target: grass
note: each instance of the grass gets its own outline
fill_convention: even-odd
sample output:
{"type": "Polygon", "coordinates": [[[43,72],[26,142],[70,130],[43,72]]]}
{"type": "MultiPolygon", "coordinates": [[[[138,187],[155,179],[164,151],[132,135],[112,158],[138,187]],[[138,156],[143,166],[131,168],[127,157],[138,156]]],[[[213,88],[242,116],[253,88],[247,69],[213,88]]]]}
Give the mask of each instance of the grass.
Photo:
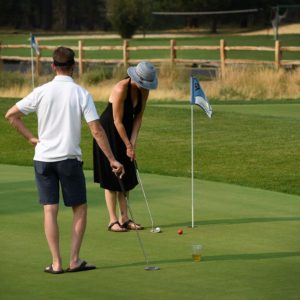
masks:
{"type": "MultiPolygon", "coordinates": [[[[43,268],[50,263],[50,256],[43,232],[42,210],[36,201],[36,192],[32,167],[24,167],[0,165],[1,204],[0,233],[1,239],[0,260],[1,294],[4,299],[75,299],[163,299],[197,299],[220,300],[229,299],[258,300],[297,299],[300,292],[298,281],[300,274],[300,244],[297,238],[300,228],[300,197],[296,196],[220,183],[200,180],[195,180],[195,229],[187,228],[191,224],[190,205],[190,180],[186,178],[173,177],[150,174],[141,174],[155,223],[164,231],[160,234],[151,234],[148,229],[140,233],[151,265],[159,266],[162,270],[153,272],[144,272],[145,263],[135,233],[113,234],[106,230],[108,220],[102,190],[92,182],[92,171],[86,171],[89,204],[88,225],[81,253],[81,257],[98,266],[97,270],[83,273],[54,276],[43,273],[43,268]],[[194,263],[191,259],[191,246],[195,243],[202,244],[204,249],[202,262],[194,263]],[[184,232],[181,236],[177,235],[177,228],[182,228],[184,232]]],[[[68,264],[71,222],[71,210],[61,207],[59,215],[62,255],[65,268],[68,264]]],[[[149,227],[149,219],[140,188],[138,187],[133,191],[130,199],[136,219],[149,227]]]]}
{"type": "MultiPolygon", "coordinates": [[[[255,105],[244,101],[236,104],[224,104],[220,102],[213,102],[214,117],[209,120],[198,107],[194,107],[194,122],[195,178],[224,182],[300,195],[299,174],[300,162],[298,158],[300,147],[300,127],[299,123],[300,109],[300,102],[296,100],[287,102],[269,103],[259,100],[255,105]]],[[[138,142],[137,157],[142,172],[174,176],[190,177],[190,153],[191,149],[190,132],[190,106],[187,100],[185,103],[168,101],[162,102],[154,102],[150,100],[145,113],[143,124],[138,142]]],[[[1,150],[0,163],[26,165],[32,165],[33,148],[11,128],[3,117],[0,121],[2,132],[0,139],[1,150]]],[[[86,170],[92,168],[92,140],[87,125],[83,123],[82,146],[86,170]]],[[[0,104],[0,111],[2,116],[15,101],[10,99],[1,99],[0,104]]],[[[23,119],[29,128],[36,132],[36,118],[34,114],[23,119]]],[[[101,102],[96,104],[99,112],[103,111],[106,104],[101,102]]]]}
{"type": "MultiPolygon", "coordinates": [[[[201,299],[224,300],[231,299],[256,300],[298,299],[300,292],[298,281],[300,274],[300,245],[297,239],[300,227],[299,148],[300,135],[299,120],[300,100],[270,101],[261,101],[253,95],[253,101],[212,101],[214,113],[212,120],[207,119],[198,107],[194,107],[195,152],[195,228],[191,230],[190,191],[190,107],[187,101],[149,101],[140,135],[138,149],[138,160],[144,185],[156,226],[161,226],[162,234],[151,234],[148,229],[140,233],[152,266],[157,264],[162,270],[148,273],[143,270],[145,263],[134,232],[119,235],[107,232],[107,213],[102,190],[92,182],[91,159],[91,137],[87,127],[83,122],[82,145],[85,163],[89,203],[88,226],[81,254],[83,258],[97,265],[97,270],[80,274],[63,274],[58,277],[43,273],[43,268],[50,263],[50,256],[43,232],[42,208],[36,203],[36,189],[34,183],[32,166],[33,148],[14,131],[2,117],[0,121],[1,130],[0,145],[0,235],[1,239],[0,260],[1,295],[5,299],[118,299],[201,299]],[[194,263],[191,259],[191,244],[202,243],[204,250],[202,263],[194,263]],[[182,237],[176,234],[178,227],[184,230],[182,237]],[[6,164],[28,165],[24,166],[14,166],[6,164]]],[[[59,217],[62,253],[65,268],[68,264],[71,221],[71,210],[61,207],[59,217]]],[[[141,191],[138,186],[131,194],[130,199],[136,220],[149,227],[149,220],[141,191]]],[[[227,84],[223,82],[223,93],[236,93],[235,99],[244,99],[241,84],[243,77],[240,71],[238,78],[234,75],[237,88],[230,92],[227,84]]],[[[15,103],[16,99],[0,99],[1,116],[15,103]]],[[[30,115],[24,119],[30,129],[36,133],[36,116],[30,115]]],[[[106,104],[100,101],[97,106],[100,113],[106,104]]]]}

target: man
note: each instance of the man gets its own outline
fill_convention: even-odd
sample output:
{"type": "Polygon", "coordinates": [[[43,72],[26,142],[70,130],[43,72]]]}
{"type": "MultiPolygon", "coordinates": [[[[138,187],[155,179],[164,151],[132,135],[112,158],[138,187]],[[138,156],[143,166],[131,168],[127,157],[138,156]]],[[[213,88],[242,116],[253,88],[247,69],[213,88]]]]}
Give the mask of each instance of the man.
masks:
{"type": "Polygon", "coordinates": [[[86,226],[87,212],[85,179],[82,167],[80,143],[81,137],[81,116],[83,115],[94,138],[109,160],[112,171],[118,176],[122,177],[124,173],[123,165],[116,160],[112,152],[105,133],[98,120],[99,118],[92,97],[85,89],[74,83],[72,76],[75,63],[74,59],[75,55],[72,49],[60,47],[54,51],[52,69],[57,73],[53,80],[35,89],[28,95],[8,110],[5,117],[35,148],[34,163],[36,182],[39,194],[40,202],[44,207],[44,223],[45,233],[52,256],[52,263],[44,271],[53,274],[63,274],[62,261],[59,246],[59,228],[57,222],[57,218],[59,207],[59,183],[60,183],[65,205],[72,207],[73,213],[71,252],[68,272],[73,272],[90,270],[97,268],[80,259],[79,255],[80,249],[86,226]],[[38,138],[34,136],[22,121],[22,117],[32,112],[36,112],[38,119],[38,138]]]}

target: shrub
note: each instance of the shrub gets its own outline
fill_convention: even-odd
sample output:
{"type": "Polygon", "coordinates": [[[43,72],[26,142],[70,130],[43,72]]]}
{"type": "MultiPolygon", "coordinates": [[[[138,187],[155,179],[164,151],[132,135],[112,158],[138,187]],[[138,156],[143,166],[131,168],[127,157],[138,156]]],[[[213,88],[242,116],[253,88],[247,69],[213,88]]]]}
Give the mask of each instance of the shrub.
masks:
{"type": "Polygon", "coordinates": [[[110,68],[99,67],[99,68],[94,69],[89,71],[83,74],[82,81],[85,84],[92,85],[96,85],[103,81],[107,79],[111,79],[113,75],[112,73],[112,69],[110,68]]]}

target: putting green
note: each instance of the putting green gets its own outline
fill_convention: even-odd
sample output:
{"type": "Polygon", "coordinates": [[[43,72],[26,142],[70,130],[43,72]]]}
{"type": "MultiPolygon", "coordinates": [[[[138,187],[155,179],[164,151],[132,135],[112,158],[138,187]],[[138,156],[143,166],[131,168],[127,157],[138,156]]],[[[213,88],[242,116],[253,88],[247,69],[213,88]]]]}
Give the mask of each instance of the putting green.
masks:
{"type": "MultiPolygon", "coordinates": [[[[1,204],[0,233],[1,240],[0,257],[1,298],[7,299],[169,299],[297,299],[300,294],[300,242],[298,237],[300,229],[300,197],[296,196],[220,183],[195,180],[195,228],[188,227],[191,223],[191,203],[190,180],[186,178],[141,174],[144,186],[155,223],[163,232],[159,234],[150,233],[149,228],[140,232],[143,243],[151,265],[160,266],[160,271],[144,271],[145,262],[135,232],[118,234],[106,231],[107,214],[102,191],[92,181],[92,172],[86,172],[89,202],[88,225],[81,253],[81,257],[98,266],[97,270],[73,274],[52,275],[43,273],[43,268],[50,263],[50,256],[43,232],[43,220],[41,208],[36,202],[36,195],[32,168],[0,165],[1,204]],[[191,260],[191,245],[196,243],[203,244],[203,259],[199,264],[191,260]],[[183,229],[183,235],[176,234],[179,228],[183,229]]],[[[61,206],[59,221],[61,228],[61,244],[64,267],[67,267],[69,253],[71,218],[71,211],[61,206]]],[[[131,194],[130,202],[136,220],[149,227],[150,223],[142,193],[138,186],[131,194]]]]}

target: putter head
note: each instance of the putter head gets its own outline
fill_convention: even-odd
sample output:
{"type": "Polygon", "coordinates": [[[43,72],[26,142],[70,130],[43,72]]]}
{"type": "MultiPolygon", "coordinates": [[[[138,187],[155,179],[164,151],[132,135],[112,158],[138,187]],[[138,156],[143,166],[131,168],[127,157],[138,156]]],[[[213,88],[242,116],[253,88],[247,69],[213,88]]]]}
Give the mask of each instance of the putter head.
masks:
{"type": "Polygon", "coordinates": [[[162,232],[160,228],[158,226],[157,228],[153,228],[149,231],[152,233],[161,233],[162,232]]]}
{"type": "Polygon", "coordinates": [[[160,268],[156,266],[146,266],[144,269],[147,271],[153,271],[160,270],[160,268]]]}

